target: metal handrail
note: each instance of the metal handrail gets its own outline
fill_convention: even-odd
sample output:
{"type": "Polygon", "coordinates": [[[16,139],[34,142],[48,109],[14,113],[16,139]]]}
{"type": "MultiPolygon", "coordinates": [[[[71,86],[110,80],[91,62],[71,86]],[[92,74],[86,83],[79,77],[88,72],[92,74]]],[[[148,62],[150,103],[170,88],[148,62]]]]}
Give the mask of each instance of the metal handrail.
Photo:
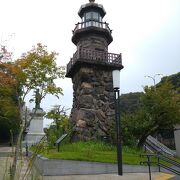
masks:
{"type": "Polygon", "coordinates": [[[176,154],[175,152],[167,147],[163,144],[158,141],[158,140],[151,136],[148,136],[146,140],[146,145],[150,146],[152,148],[157,152],[161,152],[159,153],[171,156],[175,156],[176,154]]]}
{"type": "Polygon", "coordinates": [[[158,158],[173,165],[179,168],[180,168],[180,163],[176,161],[171,159],[168,157],[161,155],[157,155],[158,158]]]}
{"type": "Polygon", "coordinates": [[[158,166],[159,172],[161,171],[161,167],[174,173],[175,174],[180,176],[180,169],[180,163],[166,156],[158,154],[143,154],[139,156],[143,157],[147,157],[147,161],[140,162],[140,164],[146,164],[148,165],[149,173],[149,179],[151,180],[151,166],[152,164],[156,164],[158,166]],[[173,166],[169,166],[160,162],[160,160],[171,165],[173,166]],[[158,159],[156,161],[152,161],[151,158],[154,157],[158,159]],[[175,169],[173,168],[178,168],[176,169],[175,169]],[[177,169],[178,169],[179,169],[178,171],[177,169]]]}
{"type": "Polygon", "coordinates": [[[72,30],[73,34],[77,31],[77,30],[82,29],[89,27],[96,27],[108,30],[109,33],[112,33],[112,31],[109,27],[109,24],[105,22],[100,22],[96,20],[87,20],[89,21],[81,22],[82,23],[78,22],[79,23],[75,24],[76,25],[73,31],[72,30]]]}

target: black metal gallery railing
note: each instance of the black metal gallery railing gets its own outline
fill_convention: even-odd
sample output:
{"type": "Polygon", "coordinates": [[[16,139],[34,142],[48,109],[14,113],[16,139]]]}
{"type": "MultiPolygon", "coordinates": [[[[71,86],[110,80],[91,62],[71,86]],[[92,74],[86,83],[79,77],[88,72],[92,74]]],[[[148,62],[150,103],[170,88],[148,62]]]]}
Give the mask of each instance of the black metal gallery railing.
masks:
{"type": "Polygon", "coordinates": [[[163,156],[165,155],[155,154],[143,154],[139,156],[144,157],[148,158],[147,159],[147,161],[140,162],[140,164],[144,164],[148,165],[149,175],[149,180],[151,180],[151,166],[153,165],[157,165],[158,167],[159,172],[161,171],[161,167],[162,168],[171,172],[179,176],[180,176],[180,163],[175,160],[171,157],[163,156]]]}
{"type": "Polygon", "coordinates": [[[101,22],[94,20],[90,20],[88,21],[83,22],[79,23],[79,21],[76,25],[75,29],[71,32],[73,32],[73,35],[77,30],[86,28],[91,27],[95,27],[104,29],[108,30],[109,34],[110,33],[113,31],[109,28],[109,24],[105,22],[101,22]]]}
{"type": "Polygon", "coordinates": [[[80,48],[80,49],[76,51],[70,61],[67,65],[67,72],[69,72],[73,65],[78,61],[89,63],[105,65],[109,65],[118,66],[122,65],[122,61],[121,54],[107,53],[109,52],[95,50],[84,48],[80,48]]]}

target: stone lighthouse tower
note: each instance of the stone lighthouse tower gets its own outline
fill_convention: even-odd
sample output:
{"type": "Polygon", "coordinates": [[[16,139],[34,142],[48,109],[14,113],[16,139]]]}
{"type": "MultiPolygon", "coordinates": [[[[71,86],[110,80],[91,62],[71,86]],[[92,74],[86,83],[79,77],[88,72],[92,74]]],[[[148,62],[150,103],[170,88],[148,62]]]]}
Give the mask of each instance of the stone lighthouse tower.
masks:
{"type": "Polygon", "coordinates": [[[95,3],[94,0],[90,0],[90,2],[81,6],[78,14],[81,18],[81,22],[76,24],[76,26],[73,32],[72,41],[77,47],[77,51],[75,52],[67,65],[66,77],[71,78],[73,85],[73,105],[70,118],[73,125],[73,140],[84,140],[99,139],[103,137],[112,137],[111,131],[115,120],[114,116],[115,112],[114,107],[114,98],[113,89],[112,70],[116,69],[120,70],[123,68],[121,58],[121,54],[108,53],[108,46],[113,40],[112,36],[112,32],[107,23],[102,21],[106,13],[102,5],[95,3]]]}

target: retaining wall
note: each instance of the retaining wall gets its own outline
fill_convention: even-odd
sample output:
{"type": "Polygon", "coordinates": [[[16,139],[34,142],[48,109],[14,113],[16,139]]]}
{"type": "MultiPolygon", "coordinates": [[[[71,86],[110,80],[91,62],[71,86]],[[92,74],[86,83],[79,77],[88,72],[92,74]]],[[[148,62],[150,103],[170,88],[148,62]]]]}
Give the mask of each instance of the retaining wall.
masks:
{"type": "MultiPolygon", "coordinates": [[[[76,175],[95,174],[106,174],[117,173],[117,164],[104,163],[90,162],[81,161],[63,160],[55,160],[49,159],[39,156],[38,156],[35,161],[34,164],[35,167],[40,174],[44,176],[52,176],[71,175],[76,175]]],[[[148,167],[146,166],[125,165],[124,165],[123,168],[123,172],[126,173],[131,173],[136,172],[141,173],[148,172],[148,167]]],[[[159,168],[155,167],[151,167],[151,168],[153,172],[157,172],[159,168]]]]}

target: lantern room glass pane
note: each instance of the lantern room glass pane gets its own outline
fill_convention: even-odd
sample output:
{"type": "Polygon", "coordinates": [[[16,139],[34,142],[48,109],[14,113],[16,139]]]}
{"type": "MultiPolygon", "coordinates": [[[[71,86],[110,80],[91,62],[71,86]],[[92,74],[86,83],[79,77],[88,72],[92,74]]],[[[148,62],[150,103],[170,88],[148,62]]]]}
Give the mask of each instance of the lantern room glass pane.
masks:
{"type": "Polygon", "coordinates": [[[86,20],[90,20],[91,18],[91,12],[87,12],[86,15],[86,20]]]}
{"type": "Polygon", "coordinates": [[[90,12],[85,12],[83,18],[82,16],[83,28],[86,27],[93,26],[97,27],[101,27],[102,29],[102,18],[100,14],[100,13],[93,11],[88,11],[90,12]]]}
{"type": "Polygon", "coordinates": [[[92,16],[93,20],[98,21],[99,21],[99,14],[96,12],[92,12],[92,16]]]}
{"type": "Polygon", "coordinates": [[[102,18],[103,17],[99,16],[99,22],[102,22],[102,18]]]}

